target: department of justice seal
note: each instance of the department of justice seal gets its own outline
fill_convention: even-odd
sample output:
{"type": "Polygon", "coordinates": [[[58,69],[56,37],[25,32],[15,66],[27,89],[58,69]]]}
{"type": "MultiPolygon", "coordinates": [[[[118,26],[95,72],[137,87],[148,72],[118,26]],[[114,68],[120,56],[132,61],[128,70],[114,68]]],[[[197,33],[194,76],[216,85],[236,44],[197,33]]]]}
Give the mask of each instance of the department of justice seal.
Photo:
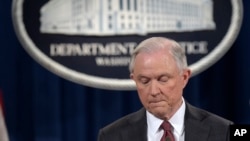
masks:
{"type": "Polygon", "coordinates": [[[243,8],[241,0],[222,0],[218,1],[212,0],[169,0],[165,1],[149,0],[90,0],[41,0],[37,1],[31,0],[13,0],[12,9],[12,14],[14,26],[17,36],[25,50],[39,63],[48,70],[68,80],[91,87],[114,90],[135,90],[135,84],[129,77],[128,65],[130,60],[130,55],[140,41],[153,36],[160,36],[174,39],[181,44],[187,55],[188,63],[193,75],[197,75],[208,68],[219,60],[230,48],[238,35],[241,26],[243,15],[243,8]]]}

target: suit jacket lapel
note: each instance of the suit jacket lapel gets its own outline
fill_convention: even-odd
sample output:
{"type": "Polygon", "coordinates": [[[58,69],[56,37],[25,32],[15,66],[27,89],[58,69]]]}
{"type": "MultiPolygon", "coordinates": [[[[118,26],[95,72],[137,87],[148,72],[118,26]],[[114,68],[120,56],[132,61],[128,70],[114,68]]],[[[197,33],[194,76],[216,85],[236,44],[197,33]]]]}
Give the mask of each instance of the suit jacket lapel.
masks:
{"type": "Polygon", "coordinates": [[[195,108],[186,102],[186,106],[185,121],[185,141],[193,141],[198,139],[204,141],[207,139],[210,131],[210,127],[204,126],[203,127],[202,120],[204,117],[195,110],[195,108]]]}
{"type": "MultiPolygon", "coordinates": [[[[207,126],[203,126],[202,121],[202,120],[204,117],[203,115],[198,113],[193,106],[192,106],[186,102],[185,122],[185,141],[193,141],[199,139],[203,141],[207,140],[209,135],[210,129],[211,128],[207,126]]],[[[147,129],[146,114],[146,110],[143,108],[142,107],[128,122],[129,126],[129,130],[125,130],[122,134],[124,140],[135,141],[147,141],[147,129]]]]}
{"type": "Polygon", "coordinates": [[[132,141],[147,141],[147,129],[146,114],[146,110],[144,108],[140,109],[128,122],[129,128],[130,129],[125,131],[122,133],[123,139],[127,141],[127,140],[132,141]]]}
{"type": "MultiPolygon", "coordinates": [[[[186,102],[185,122],[185,141],[193,141],[199,139],[203,141],[204,141],[208,138],[210,130],[210,127],[204,126],[203,127],[202,120],[204,117],[195,110],[195,108],[186,102]]],[[[146,112],[145,108],[141,108],[131,119],[128,123],[130,127],[130,130],[126,133],[123,134],[125,138],[124,137],[125,140],[134,141],[147,141],[147,127],[146,116],[146,112]]]]}

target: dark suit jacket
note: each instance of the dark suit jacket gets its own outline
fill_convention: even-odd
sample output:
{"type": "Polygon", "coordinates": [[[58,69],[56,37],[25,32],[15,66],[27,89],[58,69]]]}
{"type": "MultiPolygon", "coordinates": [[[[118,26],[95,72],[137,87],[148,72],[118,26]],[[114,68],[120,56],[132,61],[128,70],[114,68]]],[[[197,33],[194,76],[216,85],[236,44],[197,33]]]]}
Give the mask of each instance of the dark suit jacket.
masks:
{"type": "MultiPolygon", "coordinates": [[[[185,141],[229,141],[229,126],[232,122],[222,118],[218,116],[198,108],[194,107],[187,103],[186,106],[184,125],[185,127],[185,141]]],[[[114,122],[100,130],[98,137],[98,141],[147,141],[147,129],[146,114],[146,110],[143,108],[138,111],[134,113],[128,115],[114,122]]]]}

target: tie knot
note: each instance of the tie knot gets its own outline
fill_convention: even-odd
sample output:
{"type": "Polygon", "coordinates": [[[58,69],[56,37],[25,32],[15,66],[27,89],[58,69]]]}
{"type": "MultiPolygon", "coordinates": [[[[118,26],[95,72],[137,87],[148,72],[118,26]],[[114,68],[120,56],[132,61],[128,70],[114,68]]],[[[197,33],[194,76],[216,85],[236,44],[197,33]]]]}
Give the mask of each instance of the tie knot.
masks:
{"type": "Polygon", "coordinates": [[[171,124],[167,121],[163,121],[162,125],[161,123],[161,128],[165,131],[171,131],[171,124]]]}

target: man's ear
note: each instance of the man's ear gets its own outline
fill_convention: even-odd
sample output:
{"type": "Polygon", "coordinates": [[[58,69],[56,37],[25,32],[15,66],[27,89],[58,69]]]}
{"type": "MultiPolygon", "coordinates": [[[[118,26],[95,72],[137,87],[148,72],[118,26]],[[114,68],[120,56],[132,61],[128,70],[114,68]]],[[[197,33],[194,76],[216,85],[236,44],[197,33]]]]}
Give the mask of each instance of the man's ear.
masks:
{"type": "Polygon", "coordinates": [[[183,83],[184,81],[183,87],[185,87],[188,82],[190,77],[191,77],[191,70],[189,69],[185,69],[183,72],[183,83]]]}
{"type": "Polygon", "coordinates": [[[134,79],[134,74],[132,73],[130,73],[130,78],[133,79],[134,79]]]}

